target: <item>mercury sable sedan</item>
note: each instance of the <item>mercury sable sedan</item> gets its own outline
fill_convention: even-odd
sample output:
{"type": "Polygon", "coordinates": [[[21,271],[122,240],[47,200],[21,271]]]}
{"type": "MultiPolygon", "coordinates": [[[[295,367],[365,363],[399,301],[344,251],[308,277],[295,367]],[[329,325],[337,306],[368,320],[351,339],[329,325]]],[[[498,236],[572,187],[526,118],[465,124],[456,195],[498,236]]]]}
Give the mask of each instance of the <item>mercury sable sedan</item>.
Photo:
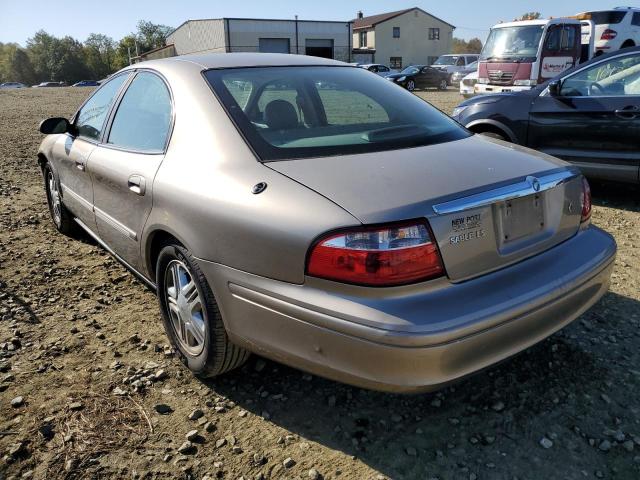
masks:
{"type": "Polygon", "coordinates": [[[58,231],[70,235],[79,226],[157,292],[166,332],[185,364],[199,376],[219,375],[241,364],[251,352],[333,379],[374,389],[408,392],[431,390],[509,357],[563,328],[597,301],[607,290],[616,248],[611,236],[590,224],[591,202],[588,184],[576,168],[553,157],[472,133],[412,94],[369,72],[339,62],[306,56],[267,54],[219,54],[155,60],[124,68],[98,88],[71,119],[45,119],[39,130],[47,134],[38,153],[52,219],[58,231]]]}

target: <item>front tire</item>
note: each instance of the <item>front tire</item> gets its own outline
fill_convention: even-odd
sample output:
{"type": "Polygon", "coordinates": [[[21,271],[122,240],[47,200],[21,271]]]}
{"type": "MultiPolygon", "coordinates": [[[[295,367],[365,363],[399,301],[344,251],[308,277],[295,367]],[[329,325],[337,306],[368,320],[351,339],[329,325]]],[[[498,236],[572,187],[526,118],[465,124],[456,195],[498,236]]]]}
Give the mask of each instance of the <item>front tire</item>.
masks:
{"type": "Polygon", "coordinates": [[[43,168],[43,175],[45,184],[45,188],[50,215],[56,229],[61,233],[68,236],[74,236],[78,233],[78,228],[71,213],[66,208],[62,202],[60,191],[59,183],[49,163],[46,163],[43,168]]]}
{"type": "Polygon", "coordinates": [[[210,377],[220,375],[241,365],[249,358],[249,352],[231,343],[227,335],[219,308],[213,293],[202,271],[188,250],[177,244],[169,244],[162,249],[158,257],[156,268],[157,294],[162,314],[165,330],[172,345],[176,350],[182,362],[195,374],[202,377],[210,377]]]}
{"type": "Polygon", "coordinates": [[[415,89],[415,84],[414,80],[408,80],[406,84],[406,89],[411,92],[413,92],[415,89]]]}

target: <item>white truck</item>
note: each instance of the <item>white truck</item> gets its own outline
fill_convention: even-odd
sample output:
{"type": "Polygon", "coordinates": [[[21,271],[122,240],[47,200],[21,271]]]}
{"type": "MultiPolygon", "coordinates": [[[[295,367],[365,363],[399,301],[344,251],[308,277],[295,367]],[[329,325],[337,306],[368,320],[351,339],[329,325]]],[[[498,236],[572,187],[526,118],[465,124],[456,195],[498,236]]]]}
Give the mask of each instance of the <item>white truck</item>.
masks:
{"type": "Polygon", "coordinates": [[[580,20],[573,18],[558,18],[500,23],[492,27],[479,59],[478,78],[474,93],[486,93],[507,92],[531,89],[534,86],[556,76],[563,71],[591,57],[594,48],[588,47],[583,53],[581,42],[581,31],[585,22],[592,28],[594,23],[590,20],[580,20]]]}

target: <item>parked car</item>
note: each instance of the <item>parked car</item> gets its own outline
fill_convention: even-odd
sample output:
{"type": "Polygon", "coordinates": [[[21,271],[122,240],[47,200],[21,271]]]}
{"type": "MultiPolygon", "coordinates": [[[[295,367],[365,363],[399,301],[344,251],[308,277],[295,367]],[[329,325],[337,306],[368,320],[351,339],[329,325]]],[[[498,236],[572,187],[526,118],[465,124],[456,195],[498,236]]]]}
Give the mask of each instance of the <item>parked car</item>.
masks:
{"type": "Polygon", "coordinates": [[[439,57],[432,66],[448,74],[449,84],[451,84],[451,77],[455,72],[463,70],[470,64],[479,60],[479,54],[447,54],[439,57]]]}
{"type": "Polygon", "coordinates": [[[479,96],[461,103],[454,111],[454,118],[474,132],[483,133],[542,151],[574,163],[588,176],[634,183],[640,181],[640,47],[635,47],[600,56],[563,73],[551,81],[525,92],[479,96]]]}
{"type": "Polygon", "coordinates": [[[451,85],[459,85],[463,78],[470,74],[478,71],[478,60],[468,65],[463,69],[453,73],[451,76],[451,85]]]}
{"type": "Polygon", "coordinates": [[[319,375],[368,388],[409,392],[433,389],[513,355],[564,327],[598,300],[607,290],[616,250],[614,238],[590,223],[591,206],[588,185],[577,169],[557,159],[471,133],[426,102],[379,77],[340,62],[301,55],[231,53],[172,58],[139,63],[118,72],[94,92],[71,119],[50,118],[39,127],[46,134],[38,153],[53,223],[60,232],[70,234],[79,225],[157,293],[165,329],[179,356],[192,371],[201,376],[219,375],[243,363],[251,351],[319,375]],[[251,91],[236,88],[237,82],[251,84],[251,91]]]}
{"type": "Polygon", "coordinates": [[[71,86],[76,87],[95,87],[100,85],[100,83],[96,81],[92,80],[83,80],[81,81],[76,83],[71,86]]]}
{"type": "MultiPolygon", "coordinates": [[[[612,52],[621,49],[636,46],[640,46],[640,8],[624,7],[618,7],[609,10],[586,12],[576,15],[576,18],[583,20],[592,20],[595,26],[593,31],[595,55],[599,55],[612,52]]],[[[585,25],[582,30],[582,44],[589,44],[593,32],[585,25]]]]}
{"type": "Polygon", "coordinates": [[[358,66],[381,76],[385,76],[393,72],[390,68],[384,65],[380,64],[360,64],[358,66]]]}
{"type": "Polygon", "coordinates": [[[51,82],[42,82],[38,85],[34,85],[33,88],[41,88],[58,87],[62,87],[67,85],[63,82],[55,82],[49,81],[51,82]]]}
{"type": "Polygon", "coordinates": [[[472,98],[475,94],[475,86],[478,80],[478,72],[477,70],[471,73],[470,73],[464,77],[460,83],[460,88],[459,86],[460,93],[463,97],[468,98],[472,98]]]}
{"type": "Polygon", "coordinates": [[[0,89],[13,89],[26,88],[28,87],[24,84],[19,82],[6,82],[0,84],[0,89]]]}
{"type": "Polygon", "coordinates": [[[421,65],[415,65],[407,67],[399,73],[392,73],[385,76],[386,79],[400,85],[410,91],[417,89],[432,88],[438,88],[442,90],[446,90],[448,83],[448,75],[447,73],[429,66],[421,65]]]}

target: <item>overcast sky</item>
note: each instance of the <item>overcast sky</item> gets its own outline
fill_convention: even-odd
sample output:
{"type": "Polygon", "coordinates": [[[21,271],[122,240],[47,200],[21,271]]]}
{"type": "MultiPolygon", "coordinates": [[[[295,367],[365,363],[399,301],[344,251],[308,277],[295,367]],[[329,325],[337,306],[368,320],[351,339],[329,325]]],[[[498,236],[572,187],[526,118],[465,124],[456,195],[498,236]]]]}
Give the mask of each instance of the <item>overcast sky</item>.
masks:
{"type": "MultiPolygon", "coordinates": [[[[349,20],[355,17],[357,10],[362,9],[366,16],[416,6],[458,27],[453,36],[464,38],[480,37],[484,42],[489,27],[501,20],[511,20],[527,11],[540,11],[544,17],[570,15],[589,10],[607,9],[617,5],[605,1],[585,0],[467,0],[431,1],[409,0],[402,2],[391,0],[369,0],[358,2],[349,2],[342,0],[250,0],[234,1],[204,0],[81,0],[69,1],[41,0],[0,0],[0,42],[16,42],[24,46],[27,39],[41,28],[56,36],[70,35],[83,42],[91,32],[107,34],[116,40],[133,31],[138,20],[142,19],[175,27],[187,19],[233,17],[268,18],[292,18],[297,14],[300,19],[333,20],[349,20]]],[[[640,0],[620,0],[620,4],[640,6],[640,0]]]]}

